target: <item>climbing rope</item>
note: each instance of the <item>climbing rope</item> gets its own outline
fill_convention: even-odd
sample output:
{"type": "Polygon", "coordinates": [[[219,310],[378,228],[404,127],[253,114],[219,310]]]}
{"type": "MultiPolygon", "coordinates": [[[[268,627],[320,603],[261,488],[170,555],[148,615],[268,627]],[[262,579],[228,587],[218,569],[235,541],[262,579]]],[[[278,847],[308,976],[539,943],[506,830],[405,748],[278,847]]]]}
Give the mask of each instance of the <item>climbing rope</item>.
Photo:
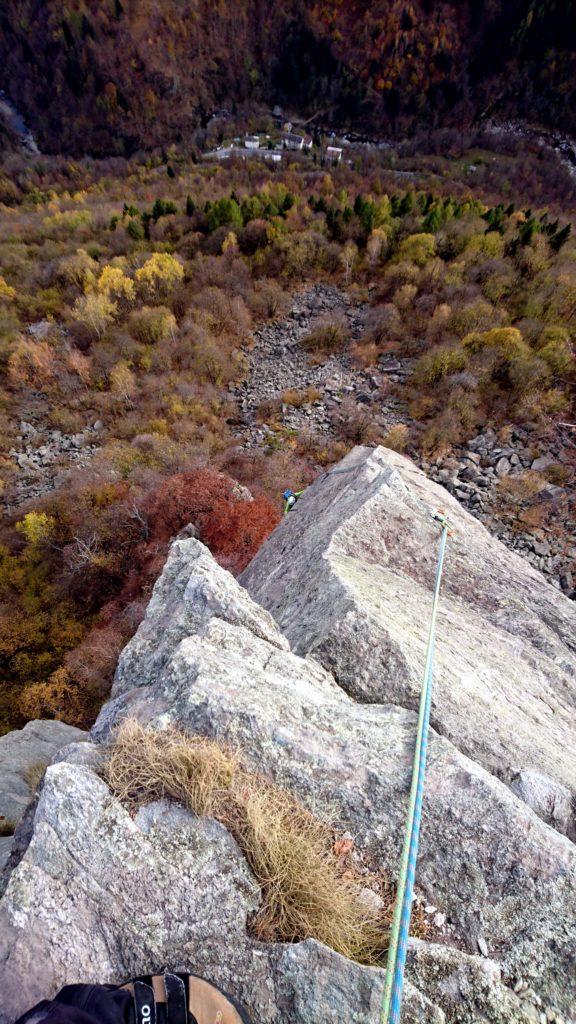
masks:
{"type": "Polygon", "coordinates": [[[443,572],[445,552],[449,528],[446,518],[442,513],[436,513],[433,518],[441,523],[441,534],[423,683],[420,698],[416,743],[413,760],[412,777],[405,834],[393,920],[391,930],[386,972],[381,1011],[381,1024],[397,1024],[400,1020],[405,966],[411,915],[422,811],[431,701],[436,620],[443,572]]]}

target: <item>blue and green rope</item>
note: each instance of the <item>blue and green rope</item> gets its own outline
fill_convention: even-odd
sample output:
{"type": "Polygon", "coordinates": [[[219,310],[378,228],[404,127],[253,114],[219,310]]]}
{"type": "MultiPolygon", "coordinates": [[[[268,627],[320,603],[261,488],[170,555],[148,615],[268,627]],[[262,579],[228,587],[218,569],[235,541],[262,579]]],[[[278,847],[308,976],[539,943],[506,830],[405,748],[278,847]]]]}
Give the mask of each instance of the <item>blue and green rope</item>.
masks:
{"type": "Polygon", "coordinates": [[[444,515],[439,513],[434,516],[440,523],[442,528],[437,566],[431,619],[427,646],[424,679],[420,697],[417,736],[413,762],[412,777],[404,842],[400,866],[398,887],[391,931],[381,1013],[381,1024],[397,1024],[400,1020],[404,975],[409,934],[421,821],[427,753],[433,674],[434,651],[437,613],[449,527],[444,515]]]}

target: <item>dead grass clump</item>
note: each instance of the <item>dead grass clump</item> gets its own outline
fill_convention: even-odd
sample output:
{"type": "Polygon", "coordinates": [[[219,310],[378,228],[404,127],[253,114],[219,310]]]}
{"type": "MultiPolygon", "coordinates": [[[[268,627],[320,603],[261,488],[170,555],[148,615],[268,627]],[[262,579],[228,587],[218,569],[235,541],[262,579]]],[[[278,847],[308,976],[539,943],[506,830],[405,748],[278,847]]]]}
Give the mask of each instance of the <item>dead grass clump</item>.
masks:
{"type": "Polygon", "coordinates": [[[405,451],[410,438],[410,432],[408,426],[402,423],[397,423],[390,428],[382,438],[382,444],[386,447],[397,452],[401,453],[405,451]]]}
{"type": "Polygon", "coordinates": [[[263,423],[273,421],[277,419],[281,412],[282,400],[278,397],[271,397],[260,402],[256,411],[256,415],[258,423],[263,423]]]}
{"type": "Polygon", "coordinates": [[[498,482],[498,491],[503,500],[510,504],[520,504],[534,498],[546,485],[546,480],[544,476],[532,470],[528,470],[514,476],[508,476],[501,478],[498,482]]]}
{"type": "Polygon", "coordinates": [[[353,365],[365,369],[377,365],[380,354],[378,347],[374,342],[364,340],[357,343],[352,344],[350,348],[350,355],[353,365]]]}
{"type": "Polygon", "coordinates": [[[159,734],[131,720],[122,725],[110,750],[105,769],[106,780],[119,798],[134,806],[160,797],[177,800],[197,815],[215,817],[233,834],[262,890],[263,903],[251,925],[255,936],[262,941],[294,942],[312,937],[348,957],[367,964],[377,962],[387,945],[390,905],[374,908],[361,889],[367,884],[351,870],[343,870],[330,824],[317,819],[290,794],[263,777],[246,769],[239,755],[213,741],[172,731],[159,734]]]}
{"type": "Polygon", "coordinates": [[[122,725],[112,746],[106,768],[106,779],[120,799],[134,805],[157,799],[169,798],[180,802],[199,816],[216,816],[223,795],[230,792],[234,775],[239,766],[235,754],[226,751],[215,742],[197,737],[189,739],[174,730],[160,734],[143,728],[137,721],[129,720],[122,725]]]}
{"type": "Polygon", "coordinates": [[[28,766],[23,773],[24,779],[30,788],[31,792],[35,792],[40,782],[43,778],[49,763],[45,761],[40,760],[28,766]]]}
{"type": "Polygon", "coordinates": [[[340,320],[324,321],[320,323],[301,339],[300,344],[305,351],[327,355],[331,354],[342,349],[349,337],[349,331],[346,323],[340,320]]]}
{"type": "Polygon", "coordinates": [[[283,392],[282,397],[283,404],[290,406],[294,408],[299,408],[303,406],[318,401],[322,396],[322,392],[311,386],[302,390],[291,388],[283,392]]]}

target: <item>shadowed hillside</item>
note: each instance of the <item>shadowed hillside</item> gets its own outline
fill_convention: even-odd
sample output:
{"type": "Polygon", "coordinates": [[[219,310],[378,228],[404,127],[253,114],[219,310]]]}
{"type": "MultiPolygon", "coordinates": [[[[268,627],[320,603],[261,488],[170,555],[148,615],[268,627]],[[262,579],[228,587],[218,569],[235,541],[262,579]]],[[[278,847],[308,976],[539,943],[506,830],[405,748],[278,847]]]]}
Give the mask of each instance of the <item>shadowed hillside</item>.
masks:
{"type": "Polygon", "coordinates": [[[44,150],[117,155],[166,143],[186,141],[216,106],[277,101],[341,121],[351,121],[377,131],[401,131],[419,124],[466,123],[483,114],[511,115],[564,128],[574,128],[574,4],[519,0],[506,4],[498,0],[489,3],[367,0],[291,0],[279,6],[267,0],[240,0],[233,4],[166,0],[161,4],[147,0],[6,0],[0,13],[0,84],[20,104],[44,150]]]}

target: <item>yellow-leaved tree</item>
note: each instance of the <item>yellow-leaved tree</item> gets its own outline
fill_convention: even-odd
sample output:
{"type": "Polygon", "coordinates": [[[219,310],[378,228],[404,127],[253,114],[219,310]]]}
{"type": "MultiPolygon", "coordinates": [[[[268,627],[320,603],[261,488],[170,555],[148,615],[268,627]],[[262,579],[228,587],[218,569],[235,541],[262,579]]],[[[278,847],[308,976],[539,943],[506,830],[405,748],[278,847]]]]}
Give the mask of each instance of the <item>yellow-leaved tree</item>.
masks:
{"type": "Polygon", "coordinates": [[[134,394],[136,387],[136,379],[126,360],[120,359],[111,370],[109,376],[110,388],[113,394],[123,401],[129,402],[134,394]]]}
{"type": "Polygon", "coordinates": [[[138,289],[145,299],[152,302],[164,300],[184,278],[184,268],[177,258],[167,253],[154,253],[135,274],[138,289]]]}
{"type": "Polygon", "coordinates": [[[23,519],[16,524],[16,528],[24,537],[28,544],[37,546],[50,540],[54,532],[55,524],[55,520],[49,515],[43,512],[31,511],[25,515],[23,519]]]}
{"type": "Polygon", "coordinates": [[[95,285],[95,291],[99,294],[104,295],[116,302],[121,301],[130,302],[134,300],[136,292],[134,281],[126,275],[120,267],[116,267],[111,265],[106,265],[102,271],[95,285]]]}
{"type": "Polygon", "coordinates": [[[0,302],[8,302],[14,300],[16,297],[16,290],[6,282],[4,278],[0,275],[0,302]]]}
{"type": "Polygon", "coordinates": [[[118,313],[118,305],[105,293],[90,293],[77,298],[72,311],[72,315],[74,319],[84,324],[97,338],[101,338],[118,313]]]}

